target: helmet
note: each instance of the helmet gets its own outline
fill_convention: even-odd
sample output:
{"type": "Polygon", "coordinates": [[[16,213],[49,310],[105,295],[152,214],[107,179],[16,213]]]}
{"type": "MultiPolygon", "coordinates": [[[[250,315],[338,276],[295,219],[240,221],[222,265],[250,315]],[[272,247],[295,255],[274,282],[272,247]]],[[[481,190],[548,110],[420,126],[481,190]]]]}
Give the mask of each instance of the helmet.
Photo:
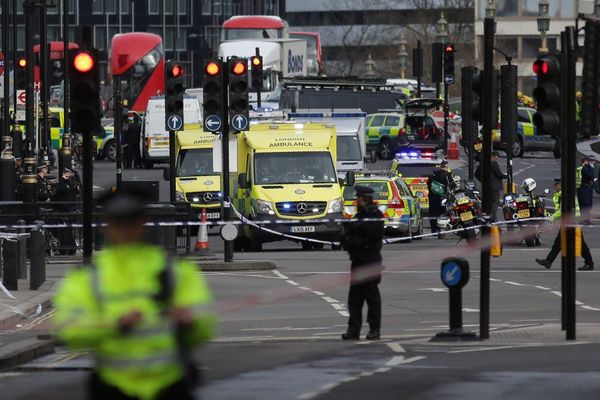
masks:
{"type": "Polygon", "coordinates": [[[522,186],[523,190],[528,193],[532,192],[536,187],[536,181],[532,178],[528,178],[523,181],[522,186]]]}
{"type": "Polygon", "coordinates": [[[461,182],[461,177],[458,175],[453,175],[452,178],[454,182],[457,186],[459,186],[461,182]]]}

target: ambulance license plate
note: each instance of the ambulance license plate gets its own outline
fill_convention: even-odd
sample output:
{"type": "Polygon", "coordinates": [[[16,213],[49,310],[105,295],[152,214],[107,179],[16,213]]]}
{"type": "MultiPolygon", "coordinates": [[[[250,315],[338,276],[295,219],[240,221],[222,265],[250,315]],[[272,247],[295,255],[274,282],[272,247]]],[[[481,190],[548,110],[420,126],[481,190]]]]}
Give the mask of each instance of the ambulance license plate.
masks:
{"type": "Polygon", "coordinates": [[[220,213],[218,212],[214,212],[212,213],[207,213],[207,219],[219,219],[220,217],[220,213]]]}
{"type": "Polygon", "coordinates": [[[465,222],[473,219],[473,216],[471,211],[469,211],[460,214],[461,221],[465,222]]]}
{"type": "Polygon", "coordinates": [[[315,226],[292,226],[290,230],[293,233],[304,233],[315,232],[315,226]]]}

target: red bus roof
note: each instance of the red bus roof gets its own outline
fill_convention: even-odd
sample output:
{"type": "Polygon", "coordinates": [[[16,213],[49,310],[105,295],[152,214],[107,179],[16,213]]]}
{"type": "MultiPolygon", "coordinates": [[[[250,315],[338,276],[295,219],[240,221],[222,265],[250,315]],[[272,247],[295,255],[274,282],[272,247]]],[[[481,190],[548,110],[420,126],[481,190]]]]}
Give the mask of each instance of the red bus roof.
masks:
{"type": "Polygon", "coordinates": [[[162,39],[159,35],[142,32],[132,32],[128,33],[118,34],[113,37],[111,47],[111,71],[113,75],[121,75],[134,65],[137,61],[162,43],[162,39]]]}
{"type": "Polygon", "coordinates": [[[226,29],[281,29],[287,27],[287,22],[279,17],[277,16],[234,16],[223,23],[223,28],[226,29]]]}
{"type": "MultiPolygon", "coordinates": [[[[63,58],[64,44],[62,41],[57,41],[53,42],[49,42],[50,46],[50,55],[49,53],[50,60],[58,60],[63,58]]],[[[68,47],[69,50],[78,49],[79,45],[75,43],[69,42],[68,47]]],[[[33,48],[34,53],[40,53],[40,44],[35,44],[33,48]]]]}

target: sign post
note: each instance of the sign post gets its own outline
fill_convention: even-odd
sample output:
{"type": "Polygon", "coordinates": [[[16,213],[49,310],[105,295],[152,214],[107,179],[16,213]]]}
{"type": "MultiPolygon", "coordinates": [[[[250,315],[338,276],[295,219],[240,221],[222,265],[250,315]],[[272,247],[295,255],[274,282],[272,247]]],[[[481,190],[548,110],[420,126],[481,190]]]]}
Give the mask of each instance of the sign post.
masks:
{"type": "Polygon", "coordinates": [[[479,340],[473,332],[463,332],[462,311],[462,288],[469,282],[469,262],[463,258],[451,257],[443,260],[441,266],[441,277],[442,283],[449,289],[449,331],[439,333],[430,341],[462,341],[479,340]]]}

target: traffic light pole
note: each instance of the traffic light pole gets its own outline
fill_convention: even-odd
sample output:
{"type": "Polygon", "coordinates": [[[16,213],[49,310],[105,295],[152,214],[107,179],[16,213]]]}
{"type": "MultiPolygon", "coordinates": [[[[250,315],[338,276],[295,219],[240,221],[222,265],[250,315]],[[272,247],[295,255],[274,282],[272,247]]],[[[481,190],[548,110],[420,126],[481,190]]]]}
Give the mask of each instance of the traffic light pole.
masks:
{"type": "MultiPolygon", "coordinates": [[[[257,95],[257,107],[260,108],[261,108],[261,93],[262,87],[256,87],[257,95]]],[[[257,47],[255,49],[255,54],[256,56],[260,56],[260,49],[261,48],[257,47]]],[[[262,64],[261,66],[261,72],[262,70],[262,64]]],[[[262,79],[261,80],[262,82],[262,79]]]]}
{"type": "Polygon", "coordinates": [[[113,77],[114,99],[115,142],[116,154],[116,185],[118,191],[122,188],[123,153],[122,143],[123,133],[123,110],[121,93],[122,91],[122,83],[120,74],[113,77]]]}
{"type": "Polygon", "coordinates": [[[464,145],[467,150],[466,153],[468,161],[468,180],[471,181],[474,179],[474,146],[473,139],[477,131],[477,126],[473,118],[472,108],[473,108],[473,100],[472,84],[474,78],[478,72],[477,68],[473,67],[463,67],[461,71],[461,88],[462,92],[461,111],[462,118],[461,123],[462,124],[461,129],[463,133],[464,145]]]}
{"type": "Polygon", "coordinates": [[[511,64],[511,59],[507,57],[508,65],[501,66],[500,74],[501,78],[501,137],[506,140],[507,174],[507,193],[513,193],[513,170],[512,151],[514,143],[517,125],[517,106],[516,102],[517,90],[517,67],[511,64]]]}
{"type": "Polygon", "coordinates": [[[25,133],[26,137],[24,149],[24,157],[23,162],[24,166],[22,192],[23,201],[27,203],[37,202],[37,186],[36,163],[36,156],[35,152],[36,148],[35,138],[34,113],[34,54],[33,49],[34,5],[32,0],[25,0],[23,4],[25,19],[25,35],[26,59],[27,59],[25,100],[26,104],[25,133]]]}
{"type": "Polygon", "coordinates": [[[449,131],[448,127],[449,121],[449,101],[448,90],[449,86],[444,79],[444,106],[443,104],[444,110],[444,154],[448,155],[448,147],[449,131]]]}
{"type": "MultiPolygon", "coordinates": [[[[68,115],[70,107],[69,86],[69,47],[68,48],[69,40],[69,1],[63,1],[63,34],[63,78],[63,108],[65,111],[65,115],[68,115]]],[[[59,159],[59,167],[61,174],[64,167],[71,168],[72,163],[71,160],[72,156],[71,143],[70,118],[64,118],[64,128],[63,139],[59,159]]]]}
{"type": "MultiPolygon", "coordinates": [[[[229,121],[228,111],[225,106],[224,117],[224,121],[222,135],[222,158],[223,162],[222,167],[222,176],[223,199],[222,198],[223,206],[223,221],[227,222],[231,220],[231,210],[230,187],[230,183],[229,178],[230,174],[229,163],[229,134],[230,132],[228,120],[229,121]]],[[[224,240],[224,262],[230,262],[233,260],[233,241],[224,240]]]]}
{"type": "MultiPolygon", "coordinates": [[[[491,210],[492,200],[491,196],[492,192],[490,179],[491,167],[492,137],[492,112],[497,113],[497,110],[493,110],[493,83],[494,73],[493,60],[494,44],[495,22],[493,18],[485,18],[484,23],[484,66],[482,84],[482,97],[481,104],[482,110],[481,115],[483,127],[482,132],[482,144],[481,173],[483,213],[488,216],[497,210],[491,210]]],[[[481,248],[480,260],[481,264],[480,271],[480,339],[489,339],[490,287],[490,250],[487,245],[481,248]]],[[[484,243],[489,237],[490,228],[487,224],[482,227],[482,239],[484,243]]]]}
{"type": "MultiPolygon", "coordinates": [[[[10,25],[9,12],[10,14],[9,0],[2,0],[2,49],[5,58],[4,65],[4,70],[3,107],[2,136],[10,136],[10,82],[9,77],[10,79],[9,46],[9,38],[10,34],[9,31],[10,25]]],[[[3,145],[8,145],[9,141],[3,141],[3,145]]]]}
{"type": "Polygon", "coordinates": [[[51,135],[49,130],[48,109],[48,86],[49,82],[48,75],[48,71],[49,53],[47,35],[47,10],[48,6],[46,0],[40,2],[40,69],[42,114],[43,140],[40,142],[44,144],[46,155],[51,160],[52,145],[51,142],[51,135]]]}
{"type": "Polygon", "coordinates": [[[176,141],[175,136],[178,132],[169,129],[169,183],[170,203],[176,203],[176,165],[175,158],[176,148],[175,143],[176,141]]]}

